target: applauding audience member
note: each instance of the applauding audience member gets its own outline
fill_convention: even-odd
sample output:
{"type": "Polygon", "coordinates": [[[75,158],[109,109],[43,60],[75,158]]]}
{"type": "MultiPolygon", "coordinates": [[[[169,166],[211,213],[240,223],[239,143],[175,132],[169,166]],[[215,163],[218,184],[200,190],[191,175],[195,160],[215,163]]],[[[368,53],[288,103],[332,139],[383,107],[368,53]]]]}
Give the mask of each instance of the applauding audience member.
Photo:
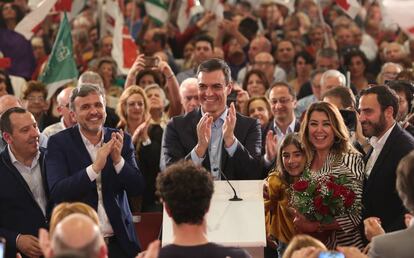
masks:
{"type": "Polygon", "coordinates": [[[229,108],[226,106],[227,96],[231,92],[232,86],[229,67],[225,62],[219,59],[209,59],[200,65],[197,72],[198,84],[198,93],[201,105],[201,109],[194,110],[186,115],[172,118],[168,124],[165,130],[162,146],[161,163],[162,169],[183,158],[190,159],[197,164],[201,164],[212,172],[214,176],[218,180],[222,178],[220,170],[230,179],[237,180],[258,178],[260,173],[258,167],[261,151],[261,136],[259,121],[237,114],[233,103],[229,108]]]}
{"type": "Polygon", "coordinates": [[[161,211],[162,209],[155,196],[155,179],[160,170],[159,166],[163,129],[159,124],[151,123],[150,108],[150,104],[146,95],[143,89],[137,86],[130,86],[121,95],[117,110],[120,120],[117,127],[132,135],[132,142],[135,147],[136,153],[136,159],[140,169],[142,170],[146,183],[146,187],[143,195],[143,199],[129,196],[132,211],[152,211],[157,210],[161,211]],[[141,204],[138,200],[142,200],[141,204]]]}
{"type": "Polygon", "coordinates": [[[132,196],[142,194],[144,187],[144,179],[137,166],[134,156],[135,151],[132,145],[130,136],[114,129],[103,127],[106,115],[105,108],[104,94],[99,86],[86,84],[79,88],[74,89],[71,96],[70,107],[76,118],[78,125],[53,135],[49,140],[46,162],[47,174],[47,180],[50,187],[51,200],[55,203],[70,201],[80,201],[90,205],[97,211],[100,221],[100,229],[108,245],[109,257],[130,257],[136,255],[140,250],[132,220],[132,216],[128,202],[126,192],[132,196]]]}

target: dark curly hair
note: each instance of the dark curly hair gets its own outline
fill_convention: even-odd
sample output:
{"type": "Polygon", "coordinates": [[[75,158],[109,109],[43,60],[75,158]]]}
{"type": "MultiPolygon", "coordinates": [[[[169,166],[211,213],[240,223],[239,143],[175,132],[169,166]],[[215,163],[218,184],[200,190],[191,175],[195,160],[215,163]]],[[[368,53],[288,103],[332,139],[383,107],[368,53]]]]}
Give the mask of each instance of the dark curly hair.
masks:
{"type": "Polygon", "coordinates": [[[164,171],[158,175],[156,184],[157,190],[157,194],[166,205],[167,209],[170,211],[172,218],[176,224],[180,224],[184,223],[196,225],[202,224],[204,217],[208,210],[214,189],[213,181],[210,173],[205,168],[196,165],[191,161],[186,161],[182,160],[170,166],[164,171]]]}

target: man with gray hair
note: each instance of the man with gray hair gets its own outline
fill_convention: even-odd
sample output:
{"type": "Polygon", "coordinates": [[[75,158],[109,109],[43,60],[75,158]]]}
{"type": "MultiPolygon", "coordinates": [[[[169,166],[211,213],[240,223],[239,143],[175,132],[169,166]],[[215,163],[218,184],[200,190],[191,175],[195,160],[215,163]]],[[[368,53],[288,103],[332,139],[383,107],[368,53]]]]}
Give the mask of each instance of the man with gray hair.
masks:
{"type": "Polygon", "coordinates": [[[66,253],[73,252],[85,257],[94,258],[105,258],[107,255],[107,248],[97,225],[88,217],[82,214],[78,214],[74,213],[64,218],[56,227],[51,242],[51,254],[45,254],[47,257],[56,256],[66,253]]]}
{"type": "Polygon", "coordinates": [[[67,87],[60,92],[57,97],[57,110],[61,117],[60,121],[56,123],[51,125],[44,129],[43,134],[44,134],[48,137],[67,128],[74,126],[76,123],[76,121],[72,115],[71,115],[69,107],[70,95],[72,93],[73,87],[67,87]]]}
{"type": "Polygon", "coordinates": [[[326,70],[324,69],[315,69],[311,74],[311,78],[310,83],[312,91],[312,94],[305,97],[299,100],[298,101],[295,110],[295,114],[296,118],[300,120],[301,116],[312,103],[316,102],[321,100],[321,78],[323,74],[326,70]]]}
{"type": "Polygon", "coordinates": [[[102,89],[95,85],[86,84],[74,89],[70,99],[70,107],[78,123],[77,125],[62,131],[50,137],[48,145],[48,151],[46,156],[47,179],[50,190],[51,199],[55,204],[67,201],[81,201],[96,209],[100,220],[100,228],[108,247],[110,258],[132,257],[138,253],[140,249],[136,236],[126,192],[131,196],[142,194],[144,189],[144,179],[136,164],[135,157],[135,150],[132,144],[130,136],[114,129],[103,127],[106,116],[104,95],[102,89]]]}
{"type": "Polygon", "coordinates": [[[187,78],[181,83],[179,91],[180,92],[181,102],[184,114],[188,113],[192,111],[200,106],[200,104],[198,96],[198,83],[197,78],[187,78]]]}
{"type": "Polygon", "coordinates": [[[340,72],[337,70],[326,70],[328,71],[324,72],[320,80],[322,80],[320,82],[321,91],[320,93],[322,97],[328,90],[340,86],[346,87],[346,79],[344,75],[340,72]]]}
{"type": "Polygon", "coordinates": [[[378,75],[377,82],[381,85],[385,84],[386,81],[390,81],[395,80],[400,72],[403,71],[403,67],[400,64],[391,62],[387,62],[382,65],[380,73],[378,75]]]}

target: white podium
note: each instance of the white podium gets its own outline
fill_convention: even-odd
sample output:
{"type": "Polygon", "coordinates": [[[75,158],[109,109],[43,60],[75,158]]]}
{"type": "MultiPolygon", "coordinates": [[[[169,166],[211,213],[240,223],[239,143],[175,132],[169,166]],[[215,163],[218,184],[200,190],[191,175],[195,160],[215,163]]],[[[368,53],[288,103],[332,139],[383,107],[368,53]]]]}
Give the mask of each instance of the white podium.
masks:
{"type": "MultiPolygon", "coordinates": [[[[264,207],[262,193],[263,180],[244,180],[242,181],[231,181],[239,197],[243,199],[242,201],[228,201],[234,195],[232,190],[226,181],[214,181],[214,192],[209,211],[207,215],[207,233],[209,241],[228,246],[233,246],[245,248],[254,257],[263,257],[263,248],[266,244],[264,207]]],[[[164,246],[172,242],[172,222],[164,210],[163,217],[162,246],[164,246]]]]}

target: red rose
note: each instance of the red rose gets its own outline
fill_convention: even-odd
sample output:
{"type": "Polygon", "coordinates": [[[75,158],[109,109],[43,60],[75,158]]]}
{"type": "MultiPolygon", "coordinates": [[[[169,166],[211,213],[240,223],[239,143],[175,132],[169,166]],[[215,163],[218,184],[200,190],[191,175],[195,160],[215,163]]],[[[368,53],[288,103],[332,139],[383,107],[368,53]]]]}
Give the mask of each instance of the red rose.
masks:
{"type": "Polygon", "coordinates": [[[309,183],[306,181],[302,180],[297,182],[293,185],[293,189],[300,192],[304,192],[308,187],[309,183]]]}
{"type": "Polygon", "coordinates": [[[319,211],[320,214],[325,215],[329,214],[329,210],[328,206],[324,205],[323,204],[319,211]]]}
{"type": "Polygon", "coordinates": [[[315,197],[313,201],[313,203],[316,209],[318,210],[322,207],[323,203],[323,199],[321,195],[319,195],[315,197]]]}
{"type": "Polygon", "coordinates": [[[333,195],[336,199],[337,198],[341,196],[345,196],[348,192],[347,188],[341,185],[334,185],[333,192],[334,190],[333,195]]]}
{"type": "Polygon", "coordinates": [[[345,196],[344,201],[344,206],[347,208],[351,207],[353,205],[355,198],[355,193],[353,191],[349,191],[347,195],[345,196]]]}
{"type": "Polygon", "coordinates": [[[330,181],[329,180],[326,184],[326,185],[329,190],[333,190],[335,186],[334,182],[330,181]]]}
{"type": "Polygon", "coordinates": [[[325,205],[323,205],[323,197],[320,195],[319,195],[315,197],[313,201],[316,211],[318,211],[320,214],[325,215],[329,213],[329,208],[325,205]]]}

